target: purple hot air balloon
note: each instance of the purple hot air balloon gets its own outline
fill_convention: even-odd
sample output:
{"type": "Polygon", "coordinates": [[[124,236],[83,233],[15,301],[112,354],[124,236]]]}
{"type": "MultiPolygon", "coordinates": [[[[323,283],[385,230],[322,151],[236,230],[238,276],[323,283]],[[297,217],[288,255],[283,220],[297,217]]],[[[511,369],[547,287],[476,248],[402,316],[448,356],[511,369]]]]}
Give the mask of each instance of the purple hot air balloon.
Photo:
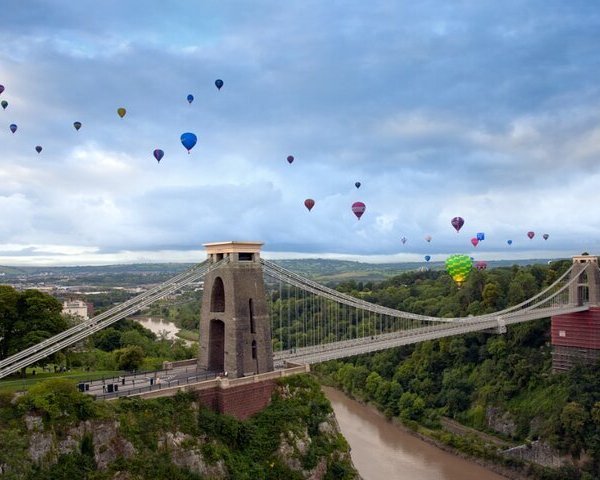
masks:
{"type": "Polygon", "coordinates": [[[475,267],[479,270],[485,270],[487,267],[487,263],[484,261],[478,261],[477,263],[476,261],[475,267]]]}
{"type": "Polygon", "coordinates": [[[359,220],[364,213],[366,209],[366,205],[362,202],[354,202],[352,205],[352,210],[353,212],[359,220]]]}
{"type": "Polygon", "coordinates": [[[14,134],[17,130],[17,125],[15,124],[11,124],[9,128],[10,128],[11,132],[14,134]]]}
{"type": "Polygon", "coordinates": [[[452,226],[456,229],[457,233],[458,233],[464,224],[464,219],[461,217],[457,217],[459,216],[452,218],[451,223],[452,226]]]}
{"type": "Polygon", "coordinates": [[[158,163],[160,162],[164,155],[164,151],[160,149],[155,149],[153,152],[153,154],[158,163]]]}
{"type": "Polygon", "coordinates": [[[288,156],[287,157],[287,162],[290,164],[292,164],[294,160],[294,156],[290,155],[288,156]]]}
{"type": "Polygon", "coordinates": [[[5,87],[2,85],[0,85],[0,94],[4,92],[3,91],[5,90],[5,87]]]}
{"type": "Polygon", "coordinates": [[[35,151],[36,150],[38,154],[41,153],[42,149],[43,149],[42,147],[38,145],[38,146],[35,147],[35,151]]]}
{"type": "Polygon", "coordinates": [[[527,232],[527,237],[528,235],[529,239],[533,239],[535,235],[536,234],[532,231],[528,231],[530,232],[527,232]]]}

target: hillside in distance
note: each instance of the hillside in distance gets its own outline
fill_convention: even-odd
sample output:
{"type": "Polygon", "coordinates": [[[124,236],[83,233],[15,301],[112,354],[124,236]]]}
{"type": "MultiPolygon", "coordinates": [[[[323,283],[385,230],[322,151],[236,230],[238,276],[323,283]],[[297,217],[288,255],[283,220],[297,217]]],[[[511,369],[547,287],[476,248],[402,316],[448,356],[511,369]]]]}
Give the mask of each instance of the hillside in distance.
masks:
{"type": "MultiPolygon", "coordinates": [[[[141,263],[98,266],[60,266],[46,267],[24,266],[0,266],[0,283],[41,282],[63,285],[89,284],[109,286],[117,285],[121,286],[157,283],[164,281],[192,267],[193,263],[141,263]]],[[[348,280],[365,281],[381,281],[404,272],[428,268],[433,270],[444,269],[444,262],[434,262],[370,263],[353,261],[324,259],[295,259],[291,260],[277,260],[273,262],[285,268],[320,282],[337,284],[348,280]]],[[[500,260],[487,262],[488,268],[493,268],[517,265],[546,264],[548,259],[531,259],[527,260],[500,260]]]]}

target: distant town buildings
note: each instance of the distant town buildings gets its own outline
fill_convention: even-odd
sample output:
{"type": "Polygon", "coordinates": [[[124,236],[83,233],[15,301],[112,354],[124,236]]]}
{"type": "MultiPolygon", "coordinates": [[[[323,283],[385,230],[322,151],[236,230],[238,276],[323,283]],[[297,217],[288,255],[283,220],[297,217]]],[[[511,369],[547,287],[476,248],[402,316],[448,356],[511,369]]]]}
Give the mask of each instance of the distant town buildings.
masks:
{"type": "Polygon", "coordinates": [[[80,300],[67,300],[63,302],[63,306],[62,313],[80,317],[84,320],[87,320],[92,317],[94,313],[94,309],[93,304],[80,300]]]}

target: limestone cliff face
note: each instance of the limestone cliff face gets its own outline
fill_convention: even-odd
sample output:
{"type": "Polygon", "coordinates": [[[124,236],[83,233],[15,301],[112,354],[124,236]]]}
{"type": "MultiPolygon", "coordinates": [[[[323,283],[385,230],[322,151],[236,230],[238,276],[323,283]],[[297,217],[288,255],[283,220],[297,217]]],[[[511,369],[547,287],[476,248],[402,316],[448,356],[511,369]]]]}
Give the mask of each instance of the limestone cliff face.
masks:
{"type": "Polygon", "coordinates": [[[268,471],[271,478],[303,478],[309,480],[321,480],[333,472],[342,472],[344,479],[359,478],[350,460],[349,448],[342,436],[329,404],[313,379],[290,379],[290,384],[279,385],[270,406],[249,420],[240,420],[200,406],[194,394],[182,394],[176,397],[147,400],[131,399],[108,403],[93,404],[86,420],[77,420],[73,414],[65,414],[66,410],[55,410],[54,418],[33,407],[25,416],[9,406],[0,407],[0,475],[10,480],[33,480],[40,474],[45,478],[85,478],[85,472],[95,471],[95,478],[102,480],[131,480],[141,478],[191,478],[218,480],[253,475],[260,479],[268,471]],[[151,477],[156,470],[161,472],[159,477],[151,477]]]}

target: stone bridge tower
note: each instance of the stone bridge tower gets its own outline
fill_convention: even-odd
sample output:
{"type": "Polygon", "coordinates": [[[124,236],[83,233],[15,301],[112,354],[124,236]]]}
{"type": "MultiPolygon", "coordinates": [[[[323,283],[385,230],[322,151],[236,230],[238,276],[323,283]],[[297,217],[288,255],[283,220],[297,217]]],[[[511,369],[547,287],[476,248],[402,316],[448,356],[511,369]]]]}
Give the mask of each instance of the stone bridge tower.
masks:
{"type": "Polygon", "coordinates": [[[263,243],[230,241],[204,244],[210,262],[215,263],[223,259],[228,261],[222,265],[208,272],[205,277],[201,311],[199,364],[200,368],[226,373],[233,378],[273,371],[273,357],[271,341],[271,327],[265,292],[262,267],[260,261],[260,249],[263,243]]]}
{"type": "Polygon", "coordinates": [[[552,352],[552,367],[554,372],[567,371],[578,363],[588,364],[597,362],[600,358],[600,275],[598,257],[585,254],[573,257],[573,269],[571,273],[571,280],[574,280],[569,289],[569,303],[575,307],[588,305],[589,310],[553,316],[551,320],[552,352]]]}

